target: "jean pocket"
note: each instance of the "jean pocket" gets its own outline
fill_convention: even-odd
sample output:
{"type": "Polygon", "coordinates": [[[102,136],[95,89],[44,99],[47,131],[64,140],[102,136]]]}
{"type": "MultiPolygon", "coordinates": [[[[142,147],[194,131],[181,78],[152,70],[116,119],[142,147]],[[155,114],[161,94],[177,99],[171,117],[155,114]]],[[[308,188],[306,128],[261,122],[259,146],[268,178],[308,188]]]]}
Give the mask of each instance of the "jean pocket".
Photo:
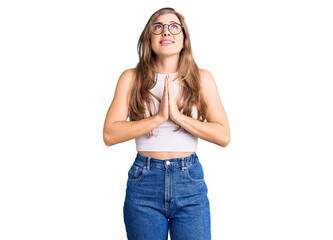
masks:
{"type": "Polygon", "coordinates": [[[204,176],[204,172],[201,164],[199,161],[194,164],[190,166],[188,166],[185,170],[186,175],[189,180],[195,182],[201,182],[205,181],[204,176]]]}
{"type": "Polygon", "coordinates": [[[128,173],[128,181],[135,182],[141,181],[144,177],[147,171],[146,166],[140,165],[142,164],[134,163],[133,164],[129,170],[128,173]]]}

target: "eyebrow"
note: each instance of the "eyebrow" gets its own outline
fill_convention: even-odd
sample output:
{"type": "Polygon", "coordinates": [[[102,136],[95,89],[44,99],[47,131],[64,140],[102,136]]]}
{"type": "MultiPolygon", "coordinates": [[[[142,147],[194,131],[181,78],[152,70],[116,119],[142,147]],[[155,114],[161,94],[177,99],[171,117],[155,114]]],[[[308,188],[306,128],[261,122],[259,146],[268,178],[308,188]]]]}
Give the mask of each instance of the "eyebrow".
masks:
{"type": "MultiPolygon", "coordinates": [[[[161,23],[159,24],[164,24],[161,22],[155,22],[154,24],[161,23]]],[[[174,21],[170,21],[169,23],[173,22],[174,23],[178,23],[174,21]]],[[[179,22],[178,24],[180,24],[179,22]]]]}

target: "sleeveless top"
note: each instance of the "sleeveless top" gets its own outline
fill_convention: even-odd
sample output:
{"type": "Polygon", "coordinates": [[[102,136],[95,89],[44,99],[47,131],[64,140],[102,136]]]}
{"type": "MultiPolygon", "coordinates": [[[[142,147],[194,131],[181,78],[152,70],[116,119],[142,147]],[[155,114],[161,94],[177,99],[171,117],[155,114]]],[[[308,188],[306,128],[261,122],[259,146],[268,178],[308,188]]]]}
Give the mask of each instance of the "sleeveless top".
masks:
{"type": "MultiPolygon", "coordinates": [[[[156,128],[152,130],[153,135],[149,139],[145,134],[136,138],[135,137],[136,149],[138,151],[155,151],[178,152],[193,152],[197,151],[197,147],[198,137],[193,135],[182,128],[177,131],[172,131],[178,129],[179,125],[173,122],[170,118],[156,128]]],[[[157,73],[157,83],[150,91],[153,97],[154,106],[152,109],[152,115],[158,114],[160,103],[156,98],[162,99],[164,88],[164,80],[167,74],[163,74],[157,73]]],[[[179,78],[177,78],[177,72],[175,73],[169,74],[169,79],[173,81],[174,91],[176,99],[179,99],[180,91],[179,78]]],[[[197,119],[197,108],[193,105],[192,112],[192,118],[197,119]]],[[[148,113],[147,107],[145,112],[148,113]]]]}

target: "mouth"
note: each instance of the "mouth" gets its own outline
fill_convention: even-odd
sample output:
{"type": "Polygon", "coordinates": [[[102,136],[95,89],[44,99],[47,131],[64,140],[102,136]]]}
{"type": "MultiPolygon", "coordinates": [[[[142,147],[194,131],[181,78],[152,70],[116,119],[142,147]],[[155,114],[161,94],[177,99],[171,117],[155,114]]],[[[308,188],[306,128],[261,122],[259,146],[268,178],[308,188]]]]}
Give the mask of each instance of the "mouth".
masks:
{"type": "Polygon", "coordinates": [[[163,46],[168,46],[173,44],[175,42],[171,41],[167,40],[168,41],[162,41],[159,43],[163,46]]]}

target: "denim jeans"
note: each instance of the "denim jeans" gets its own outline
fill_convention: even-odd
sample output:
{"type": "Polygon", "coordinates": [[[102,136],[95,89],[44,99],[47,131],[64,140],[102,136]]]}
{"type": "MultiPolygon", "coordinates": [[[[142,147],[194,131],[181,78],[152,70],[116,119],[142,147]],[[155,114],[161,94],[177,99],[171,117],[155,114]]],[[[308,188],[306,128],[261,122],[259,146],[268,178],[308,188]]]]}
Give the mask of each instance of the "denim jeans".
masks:
{"type": "Polygon", "coordinates": [[[128,172],[126,194],[123,209],[123,214],[128,240],[168,240],[168,231],[170,231],[171,240],[207,240],[211,239],[211,229],[209,200],[207,195],[208,189],[205,182],[203,169],[195,152],[187,157],[173,158],[164,160],[145,156],[138,153],[133,163],[128,172]]]}

